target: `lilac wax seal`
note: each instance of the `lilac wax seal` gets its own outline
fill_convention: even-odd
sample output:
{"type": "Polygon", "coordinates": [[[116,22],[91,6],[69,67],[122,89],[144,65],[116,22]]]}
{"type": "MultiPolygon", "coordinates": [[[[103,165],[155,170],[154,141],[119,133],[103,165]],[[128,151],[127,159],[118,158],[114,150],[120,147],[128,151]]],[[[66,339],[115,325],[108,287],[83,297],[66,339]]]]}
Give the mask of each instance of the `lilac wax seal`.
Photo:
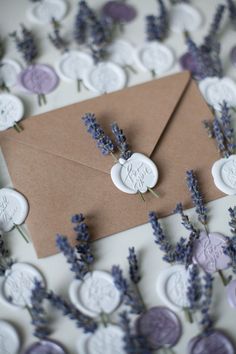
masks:
{"type": "Polygon", "coordinates": [[[230,57],[232,64],[236,66],[236,46],[235,46],[231,49],[230,56],[230,57]]]}
{"type": "Polygon", "coordinates": [[[193,260],[197,263],[203,268],[205,272],[211,273],[228,268],[230,262],[230,258],[224,254],[224,248],[227,244],[226,238],[221,234],[216,232],[207,234],[205,231],[201,231],[199,239],[195,240],[193,251],[193,260]]]}
{"type": "Polygon", "coordinates": [[[152,349],[158,349],[164,347],[173,347],[178,341],[182,333],[181,323],[176,315],[173,311],[166,307],[153,307],[142,314],[141,314],[137,321],[137,329],[138,333],[146,338],[148,343],[152,349]]]}
{"type": "Polygon", "coordinates": [[[228,285],[226,289],[227,294],[227,298],[228,302],[229,303],[231,307],[236,308],[236,280],[232,280],[234,281],[231,281],[228,285]]]}
{"type": "Polygon", "coordinates": [[[42,340],[42,341],[34,343],[23,353],[26,354],[66,354],[66,352],[59,343],[56,342],[51,340],[42,340]]]}
{"type": "Polygon", "coordinates": [[[19,80],[22,87],[31,92],[37,94],[47,94],[51,92],[55,89],[58,84],[59,80],[57,75],[53,68],[47,65],[43,64],[36,64],[28,67],[20,73],[19,80]]]}
{"type": "Polygon", "coordinates": [[[206,335],[207,336],[200,335],[191,339],[188,345],[188,354],[234,354],[235,352],[233,345],[227,336],[224,335],[221,331],[215,330],[206,335]]]}
{"type": "Polygon", "coordinates": [[[135,18],[137,14],[136,9],[132,6],[131,6],[119,1],[108,1],[104,6],[102,11],[104,15],[109,17],[116,21],[126,22],[130,22],[135,18]]]}

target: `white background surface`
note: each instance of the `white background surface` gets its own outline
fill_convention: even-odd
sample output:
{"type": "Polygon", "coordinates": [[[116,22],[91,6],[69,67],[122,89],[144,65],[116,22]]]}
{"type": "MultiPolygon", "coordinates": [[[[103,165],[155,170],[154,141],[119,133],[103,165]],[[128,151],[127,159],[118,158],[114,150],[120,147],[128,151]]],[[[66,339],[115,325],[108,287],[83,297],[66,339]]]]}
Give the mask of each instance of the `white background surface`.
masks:
{"type": "MultiPolygon", "coordinates": [[[[140,286],[141,292],[148,307],[162,304],[155,291],[157,274],[168,265],[161,260],[162,254],[154,244],[151,227],[147,224],[93,243],[93,247],[96,258],[95,268],[109,270],[113,264],[120,264],[125,271],[127,271],[126,258],[129,246],[135,246],[140,257],[141,272],[143,277],[140,286]]],[[[49,288],[66,297],[69,284],[73,277],[63,256],[59,254],[45,259],[38,260],[32,244],[27,245],[21,237],[15,231],[8,234],[7,241],[15,259],[33,264],[44,274],[49,288]]],[[[37,62],[53,64],[59,54],[48,42],[47,37],[50,27],[31,24],[26,18],[25,13],[30,1],[24,0],[0,0],[0,34],[4,37],[13,30],[17,29],[19,24],[23,23],[34,30],[39,40],[42,54],[37,62]]],[[[16,89],[12,91],[24,99],[26,109],[26,116],[34,115],[89,98],[95,95],[83,89],[81,93],[77,93],[75,84],[61,82],[57,90],[48,96],[48,105],[39,108],[35,97],[28,95],[24,95],[16,89]]],[[[216,274],[212,312],[216,320],[216,327],[225,330],[232,338],[236,338],[235,321],[236,310],[231,309],[227,303],[224,289],[216,274]]],[[[130,0],[137,8],[139,16],[134,22],[126,27],[123,37],[128,39],[137,46],[141,45],[145,40],[144,29],[144,15],[152,13],[156,14],[156,0],[130,0]]],[[[0,301],[0,319],[7,319],[16,326],[22,338],[22,350],[35,340],[32,335],[32,329],[27,311],[4,305],[0,301]]],[[[52,313],[52,327],[54,331],[52,337],[61,341],[69,353],[76,354],[75,342],[82,335],[72,322],[59,315],[52,313]]],[[[210,231],[216,231],[229,235],[228,216],[228,207],[234,205],[236,197],[225,197],[208,205],[209,209],[210,221],[209,225],[210,231]]],[[[229,25],[223,27],[222,36],[222,56],[225,73],[236,79],[236,69],[231,66],[229,59],[229,52],[231,47],[236,44],[235,33],[229,25]]],[[[218,0],[196,0],[192,1],[204,14],[205,21],[200,31],[193,33],[194,39],[198,40],[205,34],[208,28],[208,24],[218,0]]],[[[184,322],[184,314],[180,313],[180,317],[183,322],[183,334],[178,344],[175,348],[175,352],[179,354],[186,353],[187,343],[190,338],[200,332],[197,324],[190,325],[184,322]]],[[[173,241],[186,234],[177,216],[173,216],[163,219],[163,227],[173,241]]],[[[184,52],[185,48],[182,34],[173,34],[164,42],[174,49],[177,57],[184,52]]],[[[69,0],[70,6],[68,15],[63,22],[64,29],[70,37],[74,18],[74,14],[77,9],[77,1],[69,0]]],[[[151,79],[149,73],[140,72],[136,75],[130,75],[129,85],[134,85],[151,79]]],[[[0,179],[1,187],[9,185],[10,181],[6,168],[2,162],[0,179]]],[[[16,52],[12,43],[8,40],[7,56],[19,61],[19,56],[16,52]]],[[[96,9],[105,1],[91,0],[87,2],[96,9]]],[[[177,63],[169,73],[180,71],[177,63]]],[[[190,214],[196,219],[191,209],[190,214]]],[[[83,212],[83,210],[75,210],[75,212],[83,212]]],[[[104,222],[112,222],[112,220],[104,220],[104,222]]],[[[45,232],[43,224],[41,232],[45,232]]]]}

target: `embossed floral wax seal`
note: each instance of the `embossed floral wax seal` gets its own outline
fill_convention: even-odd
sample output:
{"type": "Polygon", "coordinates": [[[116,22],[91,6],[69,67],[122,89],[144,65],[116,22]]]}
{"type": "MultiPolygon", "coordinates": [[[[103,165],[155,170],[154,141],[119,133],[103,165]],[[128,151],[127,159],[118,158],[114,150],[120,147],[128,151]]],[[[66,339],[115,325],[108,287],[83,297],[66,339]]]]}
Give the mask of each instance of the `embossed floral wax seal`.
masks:
{"type": "Polygon", "coordinates": [[[212,174],[216,187],[224,193],[228,195],[235,195],[236,193],[236,155],[232,155],[227,158],[223,158],[217,161],[213,164],[212,170],[212,174]]]}
{"type": "Polygon", "coordinates": [[[204,270],[205,272],[209,273],[213,273],[219,270],[223,270],[228,268],[230,263],[230,258],[224,253],[224,249],[227,245],[227,241],[225,237],[221,234],[216,232],[207,234],[205,231],[201,231],[199,239],[195,241],[193,249],[193,257],[194,261],[198,263],[204,270]]]}
{"type": "Polygon", "coordinates": [[[31,307],[31,292],[34,287],[34,283],[35,279],[36,279],[44,284],[45,283],[43,277],[37,269],[31,265],[24,263],[14,263],[9,270],[5,271],[5,276],[0,281],[0,293],[2,300],[7,303],[13,305],[24,308],[25,307],[31,307]]]}
{"type": "Polygon", "coordinates": [[[55,341],[46,339],[42,340],[40,342],[34,343],[23,353],[25,354],[66,354],[66,352],[60,344],[55,341]]]}
{"type": "Polygon", "coordinates": [[[17,97],[11,94],[5,93],[1,94],[0,95],[0,131],[2,131],[15,126],[17,130],[18,123],[22,118],[24,114],[24,107],[22,101],[17,97]]]}
{"type": "Polygon", "coordinates": [[[77,353],[90,354],[125,354],[123,338],[124,334],[123,330],[117,325],[108,325],[107,327],[101,326],[96,330],[94,334],[90,334],[81,336],[77,342],[77,353]]]}
{"type": "Polygon", "coordinates": [[[0,63],[0,83],[1,85],[1,81],[5,84],[7,88],[15,87],[18,81],[18,76],[21,70],[21,66],[15,61],[11,59],[9,59],[5,58],[7,59],[2,59],[0,63]]]}
{"type": "Polygon", "coordinates": [[[218,354],[234,354],[235,352],[233,344],[231,342],[227,336],[222,332],[218,330],[213,330],[207,335],[200,335],[191,339],[188,345],[188,354],[213,354],[211,353],[218,354]]]}
{"type": "Polygon", "coordinates": [[[19,336],[17,332],[13,326],[9,323],[5,321],[1,320],[0,321],[0,353],[3,354],[18,354],[20,349],[20,341],[19,336]]]}
{"type": "Polygon", "coordinates": [[[187,297],[188,279],[188,272],[185,267],[186,266],[180,265],[175,265],[161,271],[157,279],[156,287],[156,291],[158,295],[164,303],[174,311],[179,311],[184,308],[189,306],[189,302],[187,297]]]}
{"type": "Polygon", "coordinates": [[[123,40],[116,40],[109,45],[107,49],[109,55],[109,59],[113,62],[121,66],[122,67],[129,68],[131,69],[135,63],[135,50],[131,43],[127,41],[123,40]]]}
{"type": "Polygon", "coordinates": [[[180,3],[175,5],[171,6],[169,15],[170,17],[170,26],[172,31],[176,32],[180,32],[187,31],[189,32],[197,30],[202,24],[203,20],[202,15],[198,9],[191,5],[186,3],[180,3]]]}
{"type": "Polygon", "coordinates": [[[158,349],[164,347],[171,347],[175,345],[178,341],[182,333],[181,323],[175,313],[168,308],[164,307],[153,307],[140,315],[136,322],[137,328],[137,332],[143,336],[148,342],[149,346],[153,349],[158,349]]]}
{"type": "Polygon", "coordinates": [[[148,158],[144,155],[139,153],[134,153],[129,159],[125,160],[120,158],[118,163],[113,166],[111,170],[111,177],[113,182],[117,188],[123,192],[130,194],[142,193],[146,193],[147,191],[155,186],[158,180],[158,171],[156,166],[152,160],[148,158]]]}
{"type": "Polygon", "coordinates": [[[28,10],[27,15],[29,19],[30,20],[37,23],[42,24],[46,24],[50,23],[52,18],[54,18],[59,21],[63,19],[66,14],[67,10],[67,2],[64,0],[42,0],[34,3],[28,10]]]}
{"type": "Polygon", "coordinates": [[[20,193],[16,191],[9,188],[2,188],[0,191],[0,231],[7,232],[13,229],[17,225],[21,225],[25,220],[27,216],[29,208],[28,203],[25,197],[20,193]]]}
{"type": "Polygon", "coordinates": [[[72,303],[83,313],[91,317],[96,317],[103,313],[108,314],[113,312],[119,305],[121,300],[119,291],[116,288],[112,276],[108,272],[100,271],[94,271],[86,274],[83,280],[74,280],[71,284],[69,290],[69,295],[72,303]]]}

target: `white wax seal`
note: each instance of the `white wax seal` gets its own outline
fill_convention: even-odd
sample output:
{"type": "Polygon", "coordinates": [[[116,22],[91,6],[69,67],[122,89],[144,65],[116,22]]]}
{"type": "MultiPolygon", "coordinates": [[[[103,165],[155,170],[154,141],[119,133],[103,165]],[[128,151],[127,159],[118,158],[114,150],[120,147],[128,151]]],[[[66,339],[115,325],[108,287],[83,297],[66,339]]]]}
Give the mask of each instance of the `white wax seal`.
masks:
{"type": "Polygon", "coordinates": [[[57,19],[55,20],[60,21],[63,19],[67,12],[67,2],[64,0],[42,0],[38,2],[36,2],[30,6],[27,12],[28,18],[32,21],[36,23],[43,24],[47,24],[51,22],[52,18],[57,19]]]}
{"type": "Polygon", "coordinates": [[[22,119],[22,118],[24,114],[24,107],[22,101],[17,97],[11,94],[5,93],[1,94],[0,95],[0,131],[7,129],[13,126],[15,122],[17,122],[22,119]]]}
{"type": "Polygon", "coordinates": [[[56,64],[56,70],[58,74],[63,80],[68,81],[72,81],[79,80],[83,79],[85,72],[86,71],[92,68],[93,64],[93,60],[91,56],[89,54],[79,51],[71,51],[64,53],[56,64]]]}
{"type": "Polygon", "coordinates": [[[90,354],[125,354],[123,337],[125,335],[123,331],[119,326],[115,325],[110,325],[110,323],[107,327],[101,326],[94,333],[81,336],[77,342],[77,353],[90,354]]]}
{"type": "Polygon", "coordinates": [[[21,67],[16,61],[9,59],[2,59],[0,62],[0,83],[4,83],[8,88],[14,87],[18,82],[18,76],[21,71],[21,67]]]}
{"type": "Polygon", "coordinates": [[[88,316],[93,317],[97,317],[99,314],[104,313],[108,314],[113,312],[119,305],[121,300],[120,297],[120,292],[116,288],[112,277],[109,273],[102,271],[94,271],[86,274],[86,275],[83,281],[77,280],[72,281],[69,290],[69,296],[72,303],[83,313],[88,316]]]}
{"type": "Polygon", "coordinates": [[[230,158],[222,158],[218,160],[213,164],[212,171],[212,175],[216,186],[219,190],[228,195],[236,195],[236,155],[232,155],[228,157],[230,158]]]}
{"type": "Polygon", "coordinates": [[[223,102],[224,101],[231,107],[235,107],[236,105],[236,85],[233,80],[227,77],[220,79],[217,77],[213,77],[211,78],[207,78],[199,82],[199,88],[207,102],[217,110],[221,111],[221,106],[220,106],[223,102]]]}
{"type": "Polygon", "coordinates": [[[146,193],[149,188],[153,188],[156,184],[158,180],[158,171],[156,166],[151,159],[142,154],[138,153],[134,153],[128,160],[119,159],[119,163],[117,163],[112,167],[111,172],[111,177],[113,182],[117,188],[123,192],[130,194],[136,194],[137,192],[146,193]]]}
{"type": "Polygon", "coordinates": [[[118,65],[111,62],[100,62],[85,73],[84,80],[86,86],[92,91],[100,93],[107,93],[121,89],[125,87],[127,79],[125,71],[118,65]]]}
{"type": "Polygon", "coordinates": [[[147,71],[154,71],[157,75],[165,72],[169,70],[173,65],[175,60],[173,52],[168,47],[163,44],[162,44],[155,42],[150,42],[143,45],[137,52],[137,61],[141,69],[147,71]]]}
{"type": "Polygon", "coordinates": [[[133,66],[135,62],[135,52],[134,48],[130,42],[123,40],[117,40],[113,42],[112,43],[107,49],[109,55],[109,59],[115,63],[123,67],[129,65],[129,66],[133,66]]]}
{"type": "Polygon", "coordinates": [[[189,307],[189,302],[187,297],[188,279],[188,272],[183,265],[175,265],[162,271],[159,275],[157,279],[156,289],[157,293],[163,302],[174,311],[180,311],[185,307],[189,307]]]}
{"type": "Polygon", "coordinates": [[[9,188],[2,188],[0,191],[0,231],[7,232],[13,229],[15,225],[21,225],[25,220],[27,216],[29,208],[28,203],[25,197],[20,193],[16,191],[9,188]]]}
{"type": "Polygon", "coordinates": [[[178,33],[180,32],[187,31],[189,32],[194,31],[200,28],[203,22],[203,17],[199,10],[197,9],[193,6],[189,4],[181,3],[171,6],[169,14],[170,20],[170,24],[171,30],[178,33]]]}
{"type": "Polygon", "coordinates": [[[8,304],[14,305],[22,308],[26,307],[31,307],[31,293],[34,287],[34,283],[35,279],[36,279],[44,284],[45,283],[43,277],[37,269],[31,265],[24,263],[14,263],[10,269],[6,271],[5,275],[0,281],[0,287],[1,297],[4,302],[8,304]]]}
{"type": "Polygon", "coordinates": [[[15,328],[9,323],[5,321],[1,320],[0,321],[0,354],[18,354],[20,350],[20,341],[19,336],[15,328]]]}

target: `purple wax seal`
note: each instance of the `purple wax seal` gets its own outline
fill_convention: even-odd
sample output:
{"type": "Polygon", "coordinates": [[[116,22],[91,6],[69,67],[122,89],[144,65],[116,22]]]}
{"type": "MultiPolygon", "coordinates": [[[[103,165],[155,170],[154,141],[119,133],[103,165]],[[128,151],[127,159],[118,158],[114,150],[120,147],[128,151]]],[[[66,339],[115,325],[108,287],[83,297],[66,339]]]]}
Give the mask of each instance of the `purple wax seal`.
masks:
{"type": "Polygon", "coordinates": [[[37,64],[29,66],[20,73],[19,78],[20,83],[24,89],[33,93],[38,94],[47,94],[54,90],[58,84],[59,80],[59,79],[54,69],[47,65],[41,64],[37,64]]]}
{"type": "Polygon", "coordinates": [[[232,64],[236,66],[236,46],[235,46],[231,49],[230,56],[230,57],[232,64]]]}
{"type": "Polygon", "coordinates": [[[60,344],[54,341],[50,340],[42,340],[42,341],[34,343],[23,353],[26,354],[67,354],[65,350],[62,348],[60,344]]]}
{"type": "Polygon", "coordinates": [[[183,70],[187,70],[193,73],[196,73],[197,69],[197,66],[195,61],[190,53],[186,52],[186,53],[182,55],[179,59],[180,64],[183,70]]]}
{"type": "Polygon", "coordinates": [[[226,289],[227,294],[227,298],[228,302],[229,303],[231,307],[236,308],[236,280],[232,280],[234,281],[231,281],[228,285],[226,289]]]}
{"type": "Polygon", "coordinates": [[[127,22],[131,22],[136,16],[137,14],[136,9],[132,6],[131,6],[119,1],[108,1],[104,6],[102,10],[104,15],[111,18],[115,21],[127,22]]]}
{"type": "Polygon", "coordinates": [[[218,330],[213,330],[215,331],[211,331],[208,335],[200,335],[191,339],[188,345],[188,354],[234,354],[235,352],[233,345],[227,336],[225,336],[222,332],[218,330]]]}
{"type": "Polygon", "coordinates": [[[164,347],[171,347],[175,345],[178,341],[182,333],[182,329],[181,324],[177,316],[173,311],[166,307],[154,307],[141,314],[137,321],[137,332],[146,338],[149,345],[151,349],[158,349],[164,347]]]}
{"type": "Polygon", "coordinates": [[[227,244],[227,240],[222,234],[218,233],[210,233],[208,234],[204,231],[202,231],[198,240],[195,241],[193,249],[193,260],[197,263],[203,268],[205,272],[211,273],[228,268],[230,263],[230,258],[224,254],[224,248],[227,244]]]}

